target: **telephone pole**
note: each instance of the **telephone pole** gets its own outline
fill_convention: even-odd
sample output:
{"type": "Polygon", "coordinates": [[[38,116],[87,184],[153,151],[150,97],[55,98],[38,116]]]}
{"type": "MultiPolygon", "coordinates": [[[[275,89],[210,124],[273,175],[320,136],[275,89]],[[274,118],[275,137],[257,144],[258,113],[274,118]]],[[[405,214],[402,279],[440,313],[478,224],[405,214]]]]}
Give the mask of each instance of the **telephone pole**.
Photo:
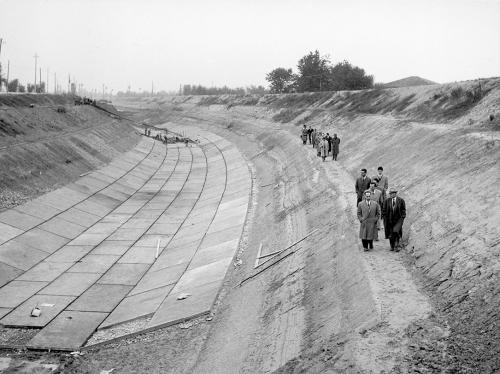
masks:
{"type": "Polygon", "coordinates": [[[45,92],[48,93],[49,93],[49,68],[47,68],[46,71],[46,83],[45,92]]]}
{"type": "Polygon", "coordinates": [[[34,86],[34,90],[36,94],[36,90],[37,76],[37,60],[39,56],[36,53],[34,57],[35,59],[35,73],[34,86]]]}
{"type": "Polygon", "coordinates": [[[6,92],[9,92],[9,87],[8,89],[9,85],[8,87],[9,82],[10,66],[10,60],[8,60],[7,71],[6,89],[6,92]]]}
{"type": "Polygon", "coordinates": [[[57,76],[55,72],[54,75],[54,94],[57,94],[57,76]]]}

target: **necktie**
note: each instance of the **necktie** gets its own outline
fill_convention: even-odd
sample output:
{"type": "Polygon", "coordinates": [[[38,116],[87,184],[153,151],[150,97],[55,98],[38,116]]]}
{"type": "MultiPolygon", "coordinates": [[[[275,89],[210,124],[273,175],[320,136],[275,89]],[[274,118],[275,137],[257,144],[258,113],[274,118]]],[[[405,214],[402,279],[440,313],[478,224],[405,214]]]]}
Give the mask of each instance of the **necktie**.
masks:
{"type": "Polygon", "coordinates": [[[392,208],[394,211],[395,207],[395,199],[393,199],[392,202],[392,208]]]}

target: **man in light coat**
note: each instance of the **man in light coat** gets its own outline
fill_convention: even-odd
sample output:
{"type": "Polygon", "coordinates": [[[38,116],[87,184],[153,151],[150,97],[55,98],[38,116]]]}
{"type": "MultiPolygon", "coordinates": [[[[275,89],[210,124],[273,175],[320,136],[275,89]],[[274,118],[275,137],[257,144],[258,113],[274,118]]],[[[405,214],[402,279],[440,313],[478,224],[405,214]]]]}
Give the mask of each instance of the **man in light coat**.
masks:
{"type": "Polygon", "coordinates": [[[336,161],[339,153],[340,138],[338,138],[336,133],[335,132],[331,141],[332,147],[332,160],[336,161]]]}
{"type": "Polygon", "coordinates": [[[364,250],[367,251],[370,249],[373,249],[373,240],[378,240],[377,222],[381,214],[381,210],[379,205],[376,201],[371,201],[371,197],[372,193],[369,189],[364,192],[365,199],[358,204],[357,215],[358,219],[360,222],[360,230],[359,234],[364,250]]]}
{"type": "Polygon", "coordinates": [[[391,188],[389,191],[389,197],[384,202],[382,210],[382,217],[384,221],[385,238],[390,240],[391,251],[400,251],[400,242],[402,235],[402,228],[404,220],[406,216],[406,208],[404,199],[397,196],[397,189],[391,188]]]}
{"type": "Polygon", "coordinates": [[[388,189],[389,184],[388,180],[388,177],[383,174],[384,170],[382,166],[379,166],[377,170],[377,174],[373,179],[377,180],[377,185],[380,189],[382,192],[382,196],[383,202],[386,198],[386,196],[388,189]]]}

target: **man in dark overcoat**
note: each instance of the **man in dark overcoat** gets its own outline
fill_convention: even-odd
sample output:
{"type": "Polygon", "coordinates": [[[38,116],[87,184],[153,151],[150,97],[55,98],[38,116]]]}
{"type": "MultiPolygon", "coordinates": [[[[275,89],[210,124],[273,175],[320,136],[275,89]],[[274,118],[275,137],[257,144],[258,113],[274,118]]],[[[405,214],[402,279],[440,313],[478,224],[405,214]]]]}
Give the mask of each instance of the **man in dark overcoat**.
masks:
{"type": "Polygon", "coordinates": [[[340,138],[338,138],[336,133],[334,133],[332,140],[331,138],[332,152],[332,160],[337,160],[337,157],[339,153],[340,138]]]}
{"type": "Polygon", "coordinates": [[[404,220],[406,216],[406,208],[405,201],[397,195],[397,189],[393,188],[389,188],[389,197],[384,202],[382,210],[382,218],[384,222],[385,236],[390,242],[391,251],[400,251],[400,242],[402,235],[402,228],[404,220]]]}
{"type": "Polygon", "coordinates": [[[370,249],[373,249],[373,239],[378,240],[378,235],[377,224],[379,217],[380,219],[381,211],[379,204],[375,201],[371,201],[372,191],[368,190],[364,192],[365,199],[358,204],[357,213],[358,220],[360,221],[360,229],[359,236],[362,241],[363,247],[366,252],[370,249]]]}
{"type": "Polygon", "coordinates": [[[370,178],[366,176],[367,172],[368,171],[364,168],[360,170],[360,175],[357,179],[355,185],[355,189],[357,196],[357,201],[356,205],[357,205],[361,202],[363,198],[363,194],[370,186],[370,178]]]}

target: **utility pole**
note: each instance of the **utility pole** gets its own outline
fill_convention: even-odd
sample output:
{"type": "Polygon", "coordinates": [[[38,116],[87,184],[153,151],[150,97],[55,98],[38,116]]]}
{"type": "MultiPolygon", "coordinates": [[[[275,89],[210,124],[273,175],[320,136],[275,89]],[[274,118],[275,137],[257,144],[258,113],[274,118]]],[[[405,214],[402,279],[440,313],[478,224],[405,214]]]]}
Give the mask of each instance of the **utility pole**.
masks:
{"type": "MultiPolygon", "coordinates": [[[[1,51],[3,42],[3,38],[0,38],[0,57],[1,55],[1,51]]],[[[0,80],[0,93],[2,90],[2,85],[0,80]]],[[[0,74],[1,72],[1,65],[0,67],[0,74]]],[[[8,87],[7,90],[8,92],[8,87]]]]}
{"type": "Polygon", "coordinates": [[[54,94],[57,94],[57,76],[55,72],[54,75],[54,94]]]}
{"type": "Polygon", "coordinates": [[[42,93],[41,90],[42,92],[41,81],[41,74],[42,76],[41,70],[43,69],[39,68],[39,85],[40,93],[42,93]]]}
{"type": "Polygon", "coordinates": [[[8,87],[9,82],[10,66],[10,60],[8,60],[7,71],[6,89],[6,92],[9,92],[9,88],[8,87]]]}
{"type": "Polygon", "coordinates": [[[153,87],[153,82],[152,80],[151,91],[151,96],[153,96],[153,93],[154,89],[153,91],[154,85],[153,87]]]}
{"type": "Polygon", "coordinates": [[[35,73],[34,86],[34,90],[36,94],[36,90],[37,76],[37,60],[39,56],[36,53],[34,57],[35,59],[35,73]]]}
{"type": "Polygon", "coordinates": [[[48,93],[49,93],[49,68],[47,68],[46,71],[46,83],[45,92],[48,93]]]}

